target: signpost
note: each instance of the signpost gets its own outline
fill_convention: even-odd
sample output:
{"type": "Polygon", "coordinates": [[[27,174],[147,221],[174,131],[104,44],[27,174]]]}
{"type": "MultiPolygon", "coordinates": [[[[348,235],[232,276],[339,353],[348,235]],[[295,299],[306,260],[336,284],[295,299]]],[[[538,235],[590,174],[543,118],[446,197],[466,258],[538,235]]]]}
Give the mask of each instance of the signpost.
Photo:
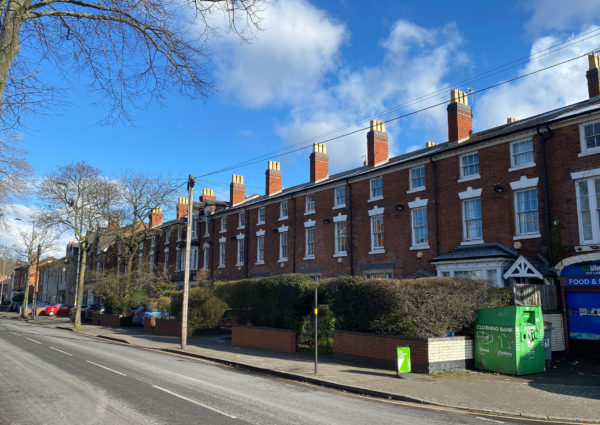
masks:
{"type": "Polygon", "coordinates": [[[411,373],[411,364],[410,351],[410,347],[397,347],[397,375],[399,376],[406,373],[411,373]]]}

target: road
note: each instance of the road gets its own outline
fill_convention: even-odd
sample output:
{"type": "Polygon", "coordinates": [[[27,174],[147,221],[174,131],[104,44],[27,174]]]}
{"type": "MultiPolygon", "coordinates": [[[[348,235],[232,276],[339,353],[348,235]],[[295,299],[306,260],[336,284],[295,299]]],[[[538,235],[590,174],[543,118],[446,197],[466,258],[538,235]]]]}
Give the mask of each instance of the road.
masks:
{"type": "Polygon", "coordinates": [[[0,317],[0,424],[157,424],[328,424],[451,424],[538,423],[414,405],[355,396],[314,386],[235,370],[205,362],[87,337],[63,330],[39,326],[0,317]]]}

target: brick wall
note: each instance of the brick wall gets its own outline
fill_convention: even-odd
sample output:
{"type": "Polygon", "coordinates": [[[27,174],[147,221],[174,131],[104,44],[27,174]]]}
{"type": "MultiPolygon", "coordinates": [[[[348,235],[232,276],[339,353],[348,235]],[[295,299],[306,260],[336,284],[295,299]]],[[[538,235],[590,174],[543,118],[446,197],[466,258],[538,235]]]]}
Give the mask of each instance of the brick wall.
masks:
{"type": "Polygon", "coordinates": [[[118,314],[103,314],[101,315],[100,316],[100,323],[98,323],[102,326],[119,327],[120,327],[120,317],[122,317],[118,314]]]}
{"type": "Polygon", "coordinates": [[[181,337],[181,322],[176,320],[166,319],[162,319],[156,318],[153,333],[157,335],[170,336],[174,336],[181,337]]]}
{"type": "Polygon", "coordinates": [[[286,353],[294,353],[296,350],[296,332],[292,330],[271,328],[259,327],[233,326],[232,331],[232,345],[268,350],[286,353]]]}

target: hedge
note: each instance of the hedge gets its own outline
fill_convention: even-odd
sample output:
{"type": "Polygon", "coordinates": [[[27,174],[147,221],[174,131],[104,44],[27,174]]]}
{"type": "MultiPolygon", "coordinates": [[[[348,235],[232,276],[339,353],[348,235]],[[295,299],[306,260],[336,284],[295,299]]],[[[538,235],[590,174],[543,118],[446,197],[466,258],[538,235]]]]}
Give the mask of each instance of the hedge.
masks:
{"type": "Polygon", "coordinates": [[[240,324],[250,324],[256,326],[263,326],[298,330],[304,317],[312,311],[313,305],[313,291],[312,286],[316,283],[310,277],[300,274],[289,274],[276,276],[255,280],[244,280],[225,283],[217,285],[215,293],[229,305],[240,324]]]}
{"type": "MultiPolygon", "coordinates": [[[[218,327],[227,306],[223,301],[215,296],[212,289],[205,287],[194,287],[189,290],[188,305],[188,335],[191,335],[200,330],[205,329],[212,329],[218,327]]],[[[182,313],[183,293],[179,292],[171,295],[170,310],[170,314],[178,320],[182,320],[182,313]]]]}
{"type": "Polygon", "coordinates": [[[330,306],[336,319],[336,328],[342,330],[423,337],[441,337],[452,332],[463,335],[471,335],[477,309],[507,305],[510,301],[510,296],[507,288],[494,288],[488,281],[437,277],[401,280],[349,278],[345,277],[322,282],[330,299],[330,306]]]}

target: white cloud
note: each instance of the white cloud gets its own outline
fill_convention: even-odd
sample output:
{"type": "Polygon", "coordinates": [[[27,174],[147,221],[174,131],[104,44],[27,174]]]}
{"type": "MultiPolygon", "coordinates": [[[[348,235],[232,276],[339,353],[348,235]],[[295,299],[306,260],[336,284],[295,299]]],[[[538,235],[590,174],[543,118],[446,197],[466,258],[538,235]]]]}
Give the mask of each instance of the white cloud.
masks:
{"type": "Polygon", "coordinates": [[[242,44],[233,36],[224,38],[217,50],[217,64],[220,90],[235,95],[246,107],[262,107],[270,103],[283,104],[290,102],[295,103],[299,97],[307,97],[312,90],[320,86],[326,73],[335,68],[341,46],[347,35],[346,28],[341,24],[333,22],[325,13],[303,0],[278,1],[271,3],[265,10],[261,24],[264,29],[251,44],[242,44]]]}
{"type": "MultiPolygon", "coordinates": [[[[490,90],[479,97],[475,94],[474,117],[474,130],[478,131],[506,123],[506,118],[513,117],[521,119],[569,104],[584,100],[588,97],[585,73],[587,69],[587,57],[579,59],[524,78],[515,82],[490,90]]],[[[521,69],[516,71],[516,75],[522,75],[583,54],[597,47],[597,39],[589,39],[554,53],[529,62],[521,69]]],[[[535,41],[531,48],[531,54],[541,51],[553,45],[566,41],[555,37],[544,37],[535,41]]],[[[594,28],[588,28],[582,32],[587,32],[594,28]]]]}
{"type": "Polygon", "coordinates": [[[524,8],[533,12],[531,19],[525,25],[526,30],[535,33],[540,31],[555,30],[568,30],[572,28],[580,29],[596,22],[600,15],[600,3],[596,0],[529,0],[523,3],[524,8]]]}

